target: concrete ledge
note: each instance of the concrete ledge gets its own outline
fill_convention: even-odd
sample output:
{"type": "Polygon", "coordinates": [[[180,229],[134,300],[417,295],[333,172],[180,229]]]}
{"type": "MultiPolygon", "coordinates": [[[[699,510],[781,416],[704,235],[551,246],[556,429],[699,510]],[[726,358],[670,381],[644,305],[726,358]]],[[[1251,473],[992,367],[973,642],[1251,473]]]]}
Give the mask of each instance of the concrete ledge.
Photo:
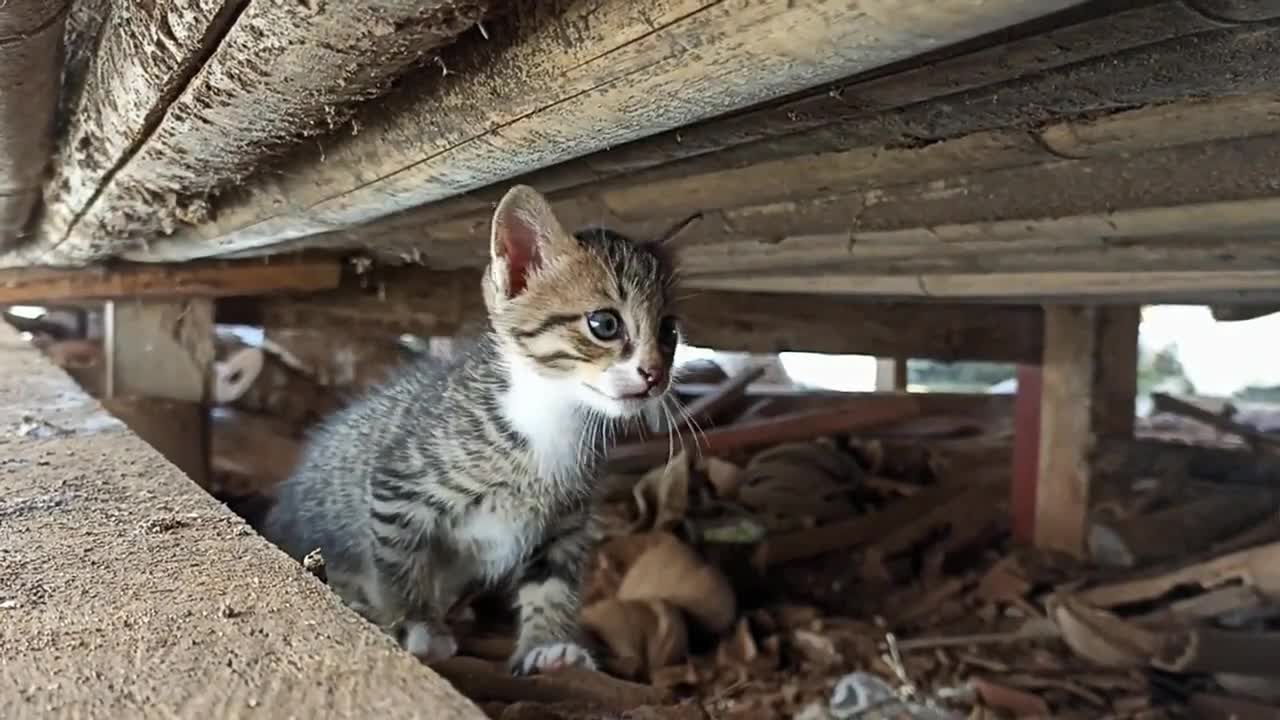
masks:
{"type": "Polygon", "coordinates": [[[63,717],[300,718],[484,718],[483,713],[448,684],[346,608],[318,581],[255,533],[116,420],[7,326],[0,322],[0,716],[7,719],[63,717]]]}

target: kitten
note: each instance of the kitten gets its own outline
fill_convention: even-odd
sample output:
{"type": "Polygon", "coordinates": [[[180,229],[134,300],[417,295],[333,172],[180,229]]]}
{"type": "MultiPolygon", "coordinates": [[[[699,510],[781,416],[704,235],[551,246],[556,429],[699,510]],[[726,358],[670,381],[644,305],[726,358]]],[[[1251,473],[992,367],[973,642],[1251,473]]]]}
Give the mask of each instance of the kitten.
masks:
{"type": "Polygon", "coordinates": [[[424,361],[320,425],[297,470],[281,487],[263,533],[298,559],[319,547],[331,585],[347,603],[376,624],[396,630],[404,647],[429,663],[455,654],[457,645],[445,624],[445,615],[463,594],[485,587],[513,589],[520,623],[511,669],[522,675],[570,665],[595,666],[580,642],[578,590],[598,534],[593,515],[597,499],[597,472],[614,422],[633,419],[664,401],[679,336],[673,310],[674,272],[661,241],[642,245],[605,229],[568,235],[540,193],[517,185],[500,201],[492,221],[491,260],[482,282],[490,328],[450,367],[424,361]]]}

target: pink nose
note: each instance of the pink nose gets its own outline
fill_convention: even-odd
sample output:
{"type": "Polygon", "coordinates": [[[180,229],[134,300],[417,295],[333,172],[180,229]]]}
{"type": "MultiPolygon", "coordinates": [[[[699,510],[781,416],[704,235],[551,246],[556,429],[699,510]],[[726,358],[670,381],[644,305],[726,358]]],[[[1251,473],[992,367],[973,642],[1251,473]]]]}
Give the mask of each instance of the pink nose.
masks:
{"type": "Polygon", "coordinates": [[[647,368],[641,367],[637,369],[639,373],[644,379],[650,389],[660,384],[663,380],[665,376],[664,370],[660,368],[647,368]]]}

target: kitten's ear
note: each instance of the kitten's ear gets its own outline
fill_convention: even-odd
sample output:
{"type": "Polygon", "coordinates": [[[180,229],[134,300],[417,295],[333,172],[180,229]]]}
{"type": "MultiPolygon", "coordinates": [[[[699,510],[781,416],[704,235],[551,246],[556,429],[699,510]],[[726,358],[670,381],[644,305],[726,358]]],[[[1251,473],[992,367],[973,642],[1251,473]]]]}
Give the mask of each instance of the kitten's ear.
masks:
{"type": "Polygon", "coordinates": [[[536,272],[542,264],[550,245],[565,233],[547,200],[533,188],[523,185],[516,185],[509,190],[499,203],[492,220],[491,254],[497,281],[504,284],[501,289],[508,299],[523,292],[530,274],[536,272]]]}

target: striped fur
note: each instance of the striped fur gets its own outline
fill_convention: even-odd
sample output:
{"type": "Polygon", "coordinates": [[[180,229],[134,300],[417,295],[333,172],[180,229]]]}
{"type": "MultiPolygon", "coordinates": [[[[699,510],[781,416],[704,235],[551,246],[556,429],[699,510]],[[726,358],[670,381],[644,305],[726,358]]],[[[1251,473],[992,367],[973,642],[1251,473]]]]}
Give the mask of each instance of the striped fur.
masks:
{"type": "Polygon", "coordinates": [[[456,647],[444,622],[445,615],[465,593],[482,588],[511,587],[519,610],[520,632],[511,667],[518,672],[545,671],[564,664],[593,662],[578,643],[578,592],[597,533],[594,517],[599,462],[618,420],[634,420],[646,409],[664,401],[676,342],[669,331],[674,275],[661,250],[606,231],[565,234],[539,194],[519,186],[508,194],[495,215],[493,256],[483,287],[490,327],[448,367],[436,361],[408,367],[398,377],[326,421],[313,433],[299,468],[279,489],[277,502],[263,530],[269,537],[297,559],[319,547],[332,585],[348,604],[377,624],[397,632],[407,649],[430,661],[449,656],[456,647]],[[626,331],[607,342],[593,336],[586,317],[602,309],[616,311],[626,331]],[[661,371],[660,382],[638,395],[644,376],[636,370],[661,371]]]}

